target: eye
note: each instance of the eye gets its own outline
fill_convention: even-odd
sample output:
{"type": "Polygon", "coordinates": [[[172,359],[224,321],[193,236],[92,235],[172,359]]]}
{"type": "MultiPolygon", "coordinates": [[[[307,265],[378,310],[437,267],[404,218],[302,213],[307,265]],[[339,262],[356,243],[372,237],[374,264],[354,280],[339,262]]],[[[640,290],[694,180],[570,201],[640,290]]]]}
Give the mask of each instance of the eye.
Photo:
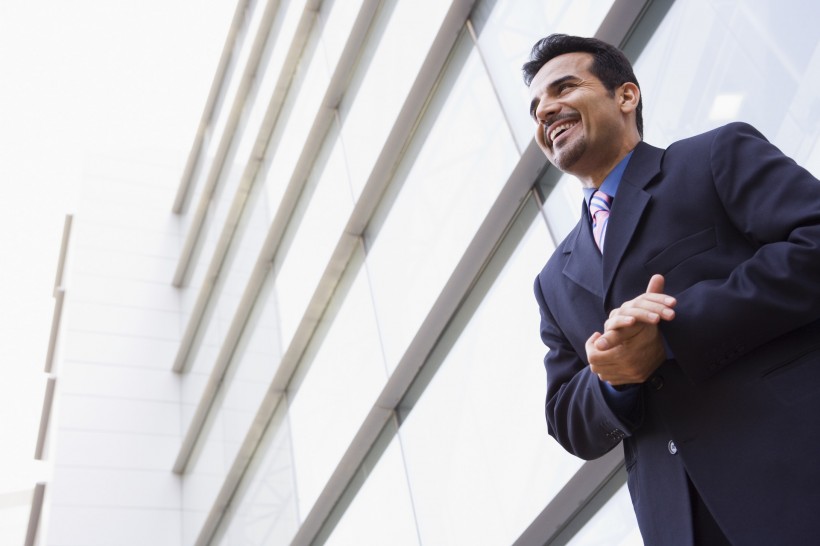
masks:
{"type": "Polygon", "coordinates": [[[558,87],[557,91],[559,95],[563,95],[574,87],[574,85],[570,83],[561,83],[558,87]]]}

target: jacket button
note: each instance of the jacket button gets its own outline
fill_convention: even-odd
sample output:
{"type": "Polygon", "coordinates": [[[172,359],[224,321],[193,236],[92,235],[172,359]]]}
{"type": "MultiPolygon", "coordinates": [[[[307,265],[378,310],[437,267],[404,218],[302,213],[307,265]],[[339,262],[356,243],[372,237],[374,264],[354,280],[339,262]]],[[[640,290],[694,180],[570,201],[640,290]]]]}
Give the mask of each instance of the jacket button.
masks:
{"type": "Polygon", "coordinates": [[[676,445],[673,441],[669,441],[668,445],[668,449],[670,454],[674,455],[676,454],[678,450],[676,445]]]}
{"type": "Polygon", "coordinates": [[[664,385],[664,381],[662,377],[663,376],[658,375],[654,376],[650,379],[650,386],[656,390],[661,390],[664,385]]]}

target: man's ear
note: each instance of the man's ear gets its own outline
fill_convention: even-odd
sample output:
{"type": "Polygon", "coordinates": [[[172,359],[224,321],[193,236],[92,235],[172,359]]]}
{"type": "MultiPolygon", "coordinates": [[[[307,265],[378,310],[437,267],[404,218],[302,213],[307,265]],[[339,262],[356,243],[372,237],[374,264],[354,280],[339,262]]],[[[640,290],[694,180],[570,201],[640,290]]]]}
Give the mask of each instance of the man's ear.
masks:
{"type": "Polygon", "coordinates": [[[628,113],[636,110],[640,100],[640,90],[636,84],[631,82],[626,82],[619,88],[618,93],[620,100],[620,107],[623,113],[628,113]]]}

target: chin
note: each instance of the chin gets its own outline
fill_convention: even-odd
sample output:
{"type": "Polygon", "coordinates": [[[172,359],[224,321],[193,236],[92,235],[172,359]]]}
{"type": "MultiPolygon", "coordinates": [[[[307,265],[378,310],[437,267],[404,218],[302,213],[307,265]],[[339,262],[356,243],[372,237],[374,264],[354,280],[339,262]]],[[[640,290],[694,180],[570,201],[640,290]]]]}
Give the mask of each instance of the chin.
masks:
{"type": "Polygon", "coordinates": [[[551,163],[564,172],[570,173],[572,166],[576,164],[583,155],[585,151],[585,147],[582,142],[575,145],[566,147],[556,154],[553,154],[549,159],[551,163]]]}

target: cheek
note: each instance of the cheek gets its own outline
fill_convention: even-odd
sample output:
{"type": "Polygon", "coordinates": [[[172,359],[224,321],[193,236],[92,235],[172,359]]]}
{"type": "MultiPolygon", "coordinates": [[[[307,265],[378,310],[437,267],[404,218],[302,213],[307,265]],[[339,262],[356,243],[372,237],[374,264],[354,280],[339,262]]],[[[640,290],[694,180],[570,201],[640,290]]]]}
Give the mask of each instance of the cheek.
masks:
{"type": "Polygon", "coordinates": [[[538,125],[534,134],[534,138],[536,142],[541,149],[546,151],[547,147],[544,139],[543,128],[541,125],[538,125]]]}

